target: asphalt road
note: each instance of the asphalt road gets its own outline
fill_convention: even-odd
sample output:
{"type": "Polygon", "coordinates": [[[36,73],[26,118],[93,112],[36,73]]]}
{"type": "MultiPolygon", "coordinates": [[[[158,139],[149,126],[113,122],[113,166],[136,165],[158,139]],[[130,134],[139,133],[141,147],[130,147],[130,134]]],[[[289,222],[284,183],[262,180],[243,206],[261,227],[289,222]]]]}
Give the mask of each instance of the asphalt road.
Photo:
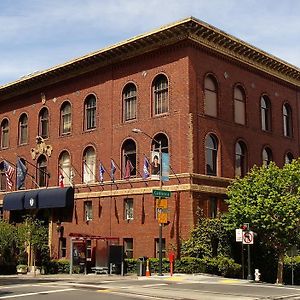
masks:
{"type": "Polygon", "coordinates": [[[92,300],[96,299],[100,300],[105,299],[109,300],[130,299],[151,299],[164,300],[168,299],[179,300],[197,299],[204,300],[252,300],[257,299],[261,300],[280,299],[288,300],[293,299],[300,299],[300,287],[285,286],[251,283],[241,280],[226,279],[220,277],[196,276],[152,277],[148,278],[103,276],[100,275],[96,276],[86,276],[62,277],[58,278],[53,276],[33,278],[29,276],[20,277],[16,276],[0,277],[0,299],[31,299],[56,300],[60,299],[67,300],[92,300]]]}

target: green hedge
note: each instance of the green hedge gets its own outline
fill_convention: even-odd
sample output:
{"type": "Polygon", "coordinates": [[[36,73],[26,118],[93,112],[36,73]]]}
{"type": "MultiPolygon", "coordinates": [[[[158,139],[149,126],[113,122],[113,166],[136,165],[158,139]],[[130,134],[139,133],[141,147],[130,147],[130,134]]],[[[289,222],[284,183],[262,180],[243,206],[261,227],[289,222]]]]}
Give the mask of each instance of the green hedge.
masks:
{"type": "MultiPolygon", "coordinates": [[[[66,259],[52,259],[54,260],[50,260],[44,267],[44,270],[46,274],[56,274],[61,273],[59,274],[65,273],[65,274],[69,273],[70,269],[70,261],[66,259]]],[[[78,274],[80,271],[80,267],[78,266],[74,266],[73,269],[73,273],[78,274]]]]}
{"type": "MultiPolygon", "coordinates": [[[[202,259],[198,258],[188,257],[184,257],[179,260],[175,260],[174,271],[176,273],[184,273],[188,274],[197,273],[206,273],[218,275],[228,277],[232,277],[236,278],[241,277],[241,265],[235,263],[233,259],[226,257],[221,256],[219,257],[209,258],[207,257],[202,259]]],[[[135,259],[126,259],[127,273],[136,273],[139,261],[135,259]]],[[[156,258],[150,258],[149,261],[151,274],[158,273],[159,265],[159,260],[156,258]]],[[[168,259],[162,259],[162,273],[170,273],[170,265],[168,259]]]]}
{"type": "Polygon", "coordinates": [[[300,256],[296,256],[294,257],[285,257],[284,264],[284,274],[283,279],[285,284],[291,284],[292,282],[292,271],[293,269],[294,277],[294,284],[299,285],[300,285],[300,256]]]}

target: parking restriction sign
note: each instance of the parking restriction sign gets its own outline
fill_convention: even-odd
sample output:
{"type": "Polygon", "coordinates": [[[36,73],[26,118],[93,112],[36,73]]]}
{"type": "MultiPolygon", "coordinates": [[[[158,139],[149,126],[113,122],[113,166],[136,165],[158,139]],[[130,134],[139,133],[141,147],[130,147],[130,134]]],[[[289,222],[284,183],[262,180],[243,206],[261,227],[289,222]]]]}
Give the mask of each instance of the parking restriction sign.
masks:
{"type": "Polygon", "coordinates": [[[243,234],[243,244],[245,244],[249,245],[254,243],[254,235],[253,231],[244,231],[243,234]]]}

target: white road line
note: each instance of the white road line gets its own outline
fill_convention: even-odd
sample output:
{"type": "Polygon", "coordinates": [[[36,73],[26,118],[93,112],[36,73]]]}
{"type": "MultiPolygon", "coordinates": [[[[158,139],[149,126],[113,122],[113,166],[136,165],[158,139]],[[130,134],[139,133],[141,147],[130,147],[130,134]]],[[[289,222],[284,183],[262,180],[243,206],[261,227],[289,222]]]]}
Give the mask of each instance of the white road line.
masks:
{"type": "Polygon", "coordinates": [[[142,287],[152,287],[161,286],[165,286],[169,284],[165,283],[159,283],[157,284],[150,284],[140,286],[142,287]]]}
{"type": "Polygon", "coordinates": [[[18,294],[5,296],[1,296],[0,299],[5,299],[14,298],[30,296],[37,295],[45,294],[56,293],[70,291],[77,290],[73,288],[68,288],[70,289],[53,290],[38,292],[26,293],[22,294],[18,294]]]}

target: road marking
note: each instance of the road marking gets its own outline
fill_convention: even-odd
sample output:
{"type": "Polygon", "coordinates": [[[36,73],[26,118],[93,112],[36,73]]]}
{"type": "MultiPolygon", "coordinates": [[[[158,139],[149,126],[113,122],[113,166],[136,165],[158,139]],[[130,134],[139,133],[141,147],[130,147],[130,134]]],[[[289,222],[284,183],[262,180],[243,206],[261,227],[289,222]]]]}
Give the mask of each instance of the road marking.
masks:
{"type": "Polygon", "coordinates": [[[27,293],[21,294],[11,295],[5,296],[1,296],[0,299],[5,299],[14,298],[30,296],[37,295],[48,294],[52,293],[56,293],[70,291],[77,290],[73,288],[68,288],[70,289],[53,290],[38,292],[27,293]]]}
{"type": "Polygon", "coordinates": [[[140,286],[142,287],[152,287],[161,286],[165,286],[169,284],[165,283],[158,283],[156,284],[150,284],[140,286]]]}

